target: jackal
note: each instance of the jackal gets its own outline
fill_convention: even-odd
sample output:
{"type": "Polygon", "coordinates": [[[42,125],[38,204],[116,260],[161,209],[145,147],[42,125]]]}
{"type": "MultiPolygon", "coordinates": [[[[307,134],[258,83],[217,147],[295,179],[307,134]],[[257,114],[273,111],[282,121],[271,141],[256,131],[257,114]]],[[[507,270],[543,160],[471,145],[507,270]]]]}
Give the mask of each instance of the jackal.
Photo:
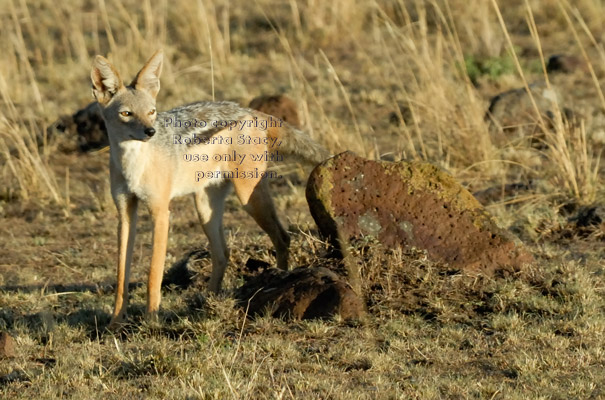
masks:
{"type": "Polygon", "coordinates": [[[223,230],[224,201],[232,186],[244,208],[269,236],[275,248],[278,268],[288,269],[289,235],[278,219],[267,185],[267,158],[257,155],[273,153],[293,154],[313,162],[321,162],[328,153],[304,133],[268,115],[227,102],[199,102],[182,106],[160,113],[156,112],[156,97],[159,91],[163,56],[161,49],[153,55],[138,73],[130,85],[125,86],[114,66],[102,56],[95,57],[91,73],[93,93],[100,106],[109,136],[111,192],[119,215],[117,284],[115,304],[110,326],[118,325],[126,314],[130,268],[136,231],[137,209],[139,200],[148,206],[153,220],[153,245],[147,292],[147,314],[153,316],[159,308],[169,225],[169,203],[174,197],[192,194],[200,222],[208,239],[213,264],[209,287],[213,292],[219,291],[229,256],[223,230]]]}

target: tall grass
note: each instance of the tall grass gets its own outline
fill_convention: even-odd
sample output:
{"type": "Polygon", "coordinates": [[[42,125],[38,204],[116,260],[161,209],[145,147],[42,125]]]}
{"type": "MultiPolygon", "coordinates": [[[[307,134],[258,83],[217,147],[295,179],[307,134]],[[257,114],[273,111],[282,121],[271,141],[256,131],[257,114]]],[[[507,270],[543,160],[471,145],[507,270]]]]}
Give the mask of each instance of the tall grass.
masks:
{"type": "MultiPolygon", "coordinates": [[[[46,131],[38,116],[43,113],[45,108],[33,65],[35,59],[41,57],[40,52],[29,53],[24,37],[23,28],[30,31],[34,29],[30,21],[22,26],[13,3],[9,2],[9,12],[2,24],[11,28],[1,32],[2,50],[7,56],[0,66],[0,96],[2,100],[0,112],[0,155],[1,165],[0,172],[5,183],[5,196],[10,199],[14,194],[26,200],[35,195],[47,196],[57,203],[61,203],[62,199],[53,172],[48,166],[46,154],[44,153],[46,136],[38,133],[46,131]]],[[[23,11],[27,14],[27,7],[23,11]]]]}
{"type": "MultiPolygon", "coordinates": [[[[587,141],[585,121],[566,121],[563,115],[562,106],[555,100],[552,104],[554,117],[552,121],[546,121],[544,111],[539,108],[529,87],[528,81],[523,70],[496,0],[491,0],[508,44],[508,49],[514,59],[517,70],[534,108],[539,127],[544,133],[544,142],[547,148],[543,155],[551,162],[546,164],[550,169],[547,174],[552,181],[555,187],[563,189],[561,193],[583,203],[590,203],[596,200],[598,191],[599,167],[600,155],[593,153],[587,141]]],[[[529,2],[525,0],[526,18],[531,35],[538,51],[547,88],[551,90],[551,84],[546,69],[546,64],[538,30],[532,9],[529,2]]],[[[603,100],[603,94],[591,63],[588,57],[571,19],[563,3],[559,2],[560,10],[568,23],[588,65],[598,95],[603,100]]],[[[581,26],[586,26],[581,16],[575,10],[581,26]]]]}
{"type": "MultiPolygon", "coordinates": [[[[162,109],[201,99],[231,99],[245,103],[258,94],[285,91],[297,100],[307,130],[335,153],[350,149],[373,159],[390,152],[397,158],[426,160],[441,165],[472,186],[527,177],[551,176],[572,197],[595,198],[599,165],[590,150],[591,123],[573,130],[564,124],[554,124],[554,130],[543,125],[551,151],[544,153],[549,163],[519,166],[518,153],[535,153],[526,143],[503,140],[503,132],[491,132],[485,118],[487,96],[468,78],[468,58],[499,58],[510,54],[517,63],[517,76],[494,76],[499,82],[480,81],[491,93],[514,86],[527,86],[535,77],[517,57],[516,33],[530,28],[537,41],[539,29],[553,35],[552,23],[564,23],[587,61],[595,53],[605,60],[596,38],[600,30],[593,15],[602,7],[587,0],[571,4],[563,0],[513,1],[502,11],[498,2],[450,0],[421,1],[343,0],[328,3],[312,0],[280,2],[260,0],[253,3],[201,0],[123,2],[112,0],[54,2],[47,0],[36,2],[6,0],[7,8],[0,15],[0,48],[5,56],[0,62],[3,166],[2,175],[25,198],[33,193],[59,201],[60,192],[50,166],[55,149],[50,145],[33,146],[33,137],[43,137],[46,128],[58,115],[74,111],[91,100],[88,79],[91,58],[98,53],[107,55],[128,80],[153,51],[163,46],[167,56],[159,102],[162,109]],[[394,113],[401,123],[395,128],[386,123],[388,111],[394,113]]],[[[596,70],[589,62],[593,82],[603,108],[605,104],[596,70]]],[[[538,42],[536,46],[543,67],[545,56],[538,42]]]]}

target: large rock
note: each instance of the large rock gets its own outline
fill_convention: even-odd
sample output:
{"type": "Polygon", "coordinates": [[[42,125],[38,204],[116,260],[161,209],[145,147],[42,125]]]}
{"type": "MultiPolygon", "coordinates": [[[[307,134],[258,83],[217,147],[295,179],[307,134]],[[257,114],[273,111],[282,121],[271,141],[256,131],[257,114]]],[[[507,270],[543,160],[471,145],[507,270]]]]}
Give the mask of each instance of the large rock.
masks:
{"type": "MultiPolygon", "coordinates": [[[[451,176],[431,164],[416,162],[380,162],[363,159],[349,152],[339,154],[316,167],[309,178],[306,193],[311,213],[319,228],[321,235],[326,238],[338,249],[345,251],[351,240],[368,236],[376,238],[387,248],[399,247],[425,249],[431,259],[467,271],[479,271],[489,274],[500,268],[519,270],[524,263],[530,262],[534,258],[521,246],[516,244],[514,238],[506,231],[499,228],[477,200],[451,176]]],[[[354,271],[348,273],[357,280],[354,271]]],[[[357,288],[358,284],[351,282],[357,288]]]]}
{"type": "Polygon", "coordinates": [[[250,279],[241,287],[237,291],[236,296],[243,308],[247,308],[249,315],[264,313],[268,309],[272,310],[272,316],[296,319],[328,318],[338,314],[344,319],[358,319],[364,315],[365,309],[363,302],[346,281],[334,272],[322,267],[310,268],[301,267],[290,271],[272,268],[267,269],[250,279]]]}

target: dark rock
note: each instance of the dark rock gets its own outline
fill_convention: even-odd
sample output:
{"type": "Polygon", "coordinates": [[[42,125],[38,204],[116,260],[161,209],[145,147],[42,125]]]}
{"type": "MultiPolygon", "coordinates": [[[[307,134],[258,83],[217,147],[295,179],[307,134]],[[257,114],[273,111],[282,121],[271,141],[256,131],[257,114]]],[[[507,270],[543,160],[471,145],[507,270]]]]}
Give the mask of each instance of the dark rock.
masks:
{"type": "Polygon", "coordinates": [[[196,265],[201,260],[210,258],[210,252],[204,249],[196,249],[188,253],[181,259],[173,264],[164,274],[162,282],[162,287],[167,287],[172,285],[182,289],[189,287],[193,284],[200,270],[196,265]]]}
{"type": "Polygon", "coordinates": [[[547,66],[547,73],[560,72],[568,74],[573,73],[576,71],[580,71],[583,73],[589,73],[589,68],[584,60],[576,56],[572,55],[561,54],[557,54],[551,56],[548,61],[547,66]]]}
{"type": "Polygon", "coordinates": [[[599,226],[605,222],[605,205],[598,204],[596,205],[586,206],[580,207],[576,214],[570,218],[570,222],[574,222],[578,227],[595,227],[599,226]]]}
{"type": "Polygon", "coordinates": [[[0,333],[0,358],[10,358],[15,357],[16,353],[15,352],[15,343],[13,338],[5,332],[0,333]]]}
{"type": "Polygon", "coordinates": [[[335,273],[325,268],[319,267],[316,268],[298,268],[291,271],[286,271],[274,268],[270,268],[251,278],[241,287],[236,291],[236,297],[250,315],[261,314],[268,309],[273,310],[272,316],[297,319],[328,318],[338,314],[344,319],[358,319],[366,313],[362,300],[345,280],[335,273]]]}
{"type": "MultiPolygon", "coordinates": [[[[426,250],[431,259],[465,271],[480,271],[489,275],[498,269],[519,270],[524,263],[530,262],[534,259],[523,247],[515,244],[515,238],[508,232],[499,228],[477,200],[452,177],[431,164],[415,162],[385,162],[371,161],[358,157],[349,151],[340,154],[316,167],[309,178],[306,193],[311,213],[319,228],[321,235],[346,256],[346,250],[352,241],[368,236],[376,238],[386,248],[414,248],[426,250]]],[[[350,279],[356,279],[355,271],[349,270],[350,279]]],[[[351,285],[358,289],[358,284],[352,280],[351,285]]]]}
{"type": "Polygon", "coordinates": [[[343,365],[345,371],[349,372],[350,371],[360,370],[364,371],[368,370],[372,368],[372,363],[371,359],[367,358],[360,358],[358,359],[353,361],[349,363],[343,365]]]}
{"type": "Polygon", "coordinates": [[[584,117],[580,114],[565,106],[560,92],[556,86],[552,84],[548,87],[543,81],[529,85],[529,92],[524,88],[514,89],[498,94],[492,98],[485,119],[494,135],[496,145],[503,145],[513,140],[522,140],[527,138],[532,148],[545,149],[550,141],[546,133],[557,129],[557,122],[560,112],[560,117],[565,126],[579,128],[584,117]]]}
{"type": "Polygon", "coordinates": [[[40,375],[37,371],[33,373],[20,370],[14,370],[8,374],[0,375],[0,386],[9,384],[17,382],[31,382],[32,376],[40,375]]]}
{"type": "Polygon", "coordinates": [[[271,264],[267,262],[261,260],[250,258],[246,261],[245,268],[246,270],[250,272],[260,272],[260,271],[271,267],[271,264]]]}
{"type": "Polygon", "coordinates": [[[66,115],[62,116],[47,129],[47,136],[50,138],[60,135],[65,135],[68,137],[74,137],[77,142],[79,150],[83,152],[100,149],[109,145],[106,127],[97,102],[92,102],[85,107],[77,111],[72,116],[66,115]]]}
{"type": "Polygon", "coordinates": [[[413,112],[408,104],[398,104],[399,112],[395,111],[391,112],[388,117],[389,119],[389,123],[395,126],[399,126],[402,124],[402,120],[407,125],[413,124],[413,112]]]}
{"type": "Polygon", "coordinates": [[[38,363],[43,366],[52,368],[53,367],[56,365],[56,360],[55,358],[47,357],[39,357],[41,358],[36,358],[34,361],[38,363]]]}
{"type": "Polygon", "coordinates": [[[298,128],[301,126],[296,103],[288,97],[280,94],[281,95],[264,95],[256,97],[249,103],[249,107],[262,112],[266,114],[274,116],[291,125],[298,128]]]}
{"type": "Polygon", "coordinates": [[[536,83],[529,85],[531,97],[525,88],[514,89],[498,94],[491,99],[486,118],[495,126],[503,130],[520,129],[525,132],[533,133],[539,129],[539,121],[542,117],[546,125],[553,115],[556,108],[556,104],[560,104],[560,96],[555,88],[551,87],[549,88],[543,83],[536,83]]]}
{"type": "Polygon", "coordinates": [[[593,235],[600,238],[605,238],[605,205],[601,204],[592,204],[594,205],[582,206],[572,215],[568,219],[568,223],[566,227],[567,234],[578,237],[587,237],[593,235]]]}

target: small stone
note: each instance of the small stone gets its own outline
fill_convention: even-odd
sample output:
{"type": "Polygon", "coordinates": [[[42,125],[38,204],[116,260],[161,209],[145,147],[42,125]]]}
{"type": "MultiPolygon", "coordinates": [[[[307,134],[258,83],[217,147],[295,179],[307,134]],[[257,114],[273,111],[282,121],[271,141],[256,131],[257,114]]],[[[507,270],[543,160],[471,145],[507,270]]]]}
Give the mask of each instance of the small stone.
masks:
{"type": "Polygon", "coordinates": [[[545,124],[550,124],[554,111],[561,102],[561,97],[557,88],[553,86],[548,87],[544,82],[540,82],[529,85],[529,89],[531,96],[525,88],[512,89],[501,93],[495,96],[491,99],[488,111],[485,118],[491,122],[492,129],[496,127],[505,131],[518,130],[528,134],[532,134],[540,130],[539,122],[541,117],[545,124]]]}
{"type": "Polygon", "coordinates": [[[195,278],[200,272],[199,264],[201,260],[210,259],[210,254],[208,250],[204,249],[197,249],[187,253],[183,258],[173,264],[164,274],[162,282],[162,287],[174,286],[181,289],[185,289],[194,284],[195,278]]]}
{"type": "Polygon", "coordinates": [[[287,96],[281,94],[279,95],[264,95],[256,97],[249,103],[249,107],[258,111],[260,111],[266,114],[274,116],[291,125],[298,128],[301,126],[296,103],[287,96]]]}
{"type": "Polygon", "coordinates": [[[0,333],[0,358],[11,358],[16,356],[15,349],[15,343],[13,338],[5,332],[0,333]]]}
{"type": "Polygon", "coordinates": [[[551,56],[548,61],[547,66],[547,72],[551,73],[554,72],[560,72],[568,74],[573,73],[578,70],[584,73],[588,73],[589,69],[585,61],[577,56],[571,55],[561,54],[557,54],[551,56]]]}

